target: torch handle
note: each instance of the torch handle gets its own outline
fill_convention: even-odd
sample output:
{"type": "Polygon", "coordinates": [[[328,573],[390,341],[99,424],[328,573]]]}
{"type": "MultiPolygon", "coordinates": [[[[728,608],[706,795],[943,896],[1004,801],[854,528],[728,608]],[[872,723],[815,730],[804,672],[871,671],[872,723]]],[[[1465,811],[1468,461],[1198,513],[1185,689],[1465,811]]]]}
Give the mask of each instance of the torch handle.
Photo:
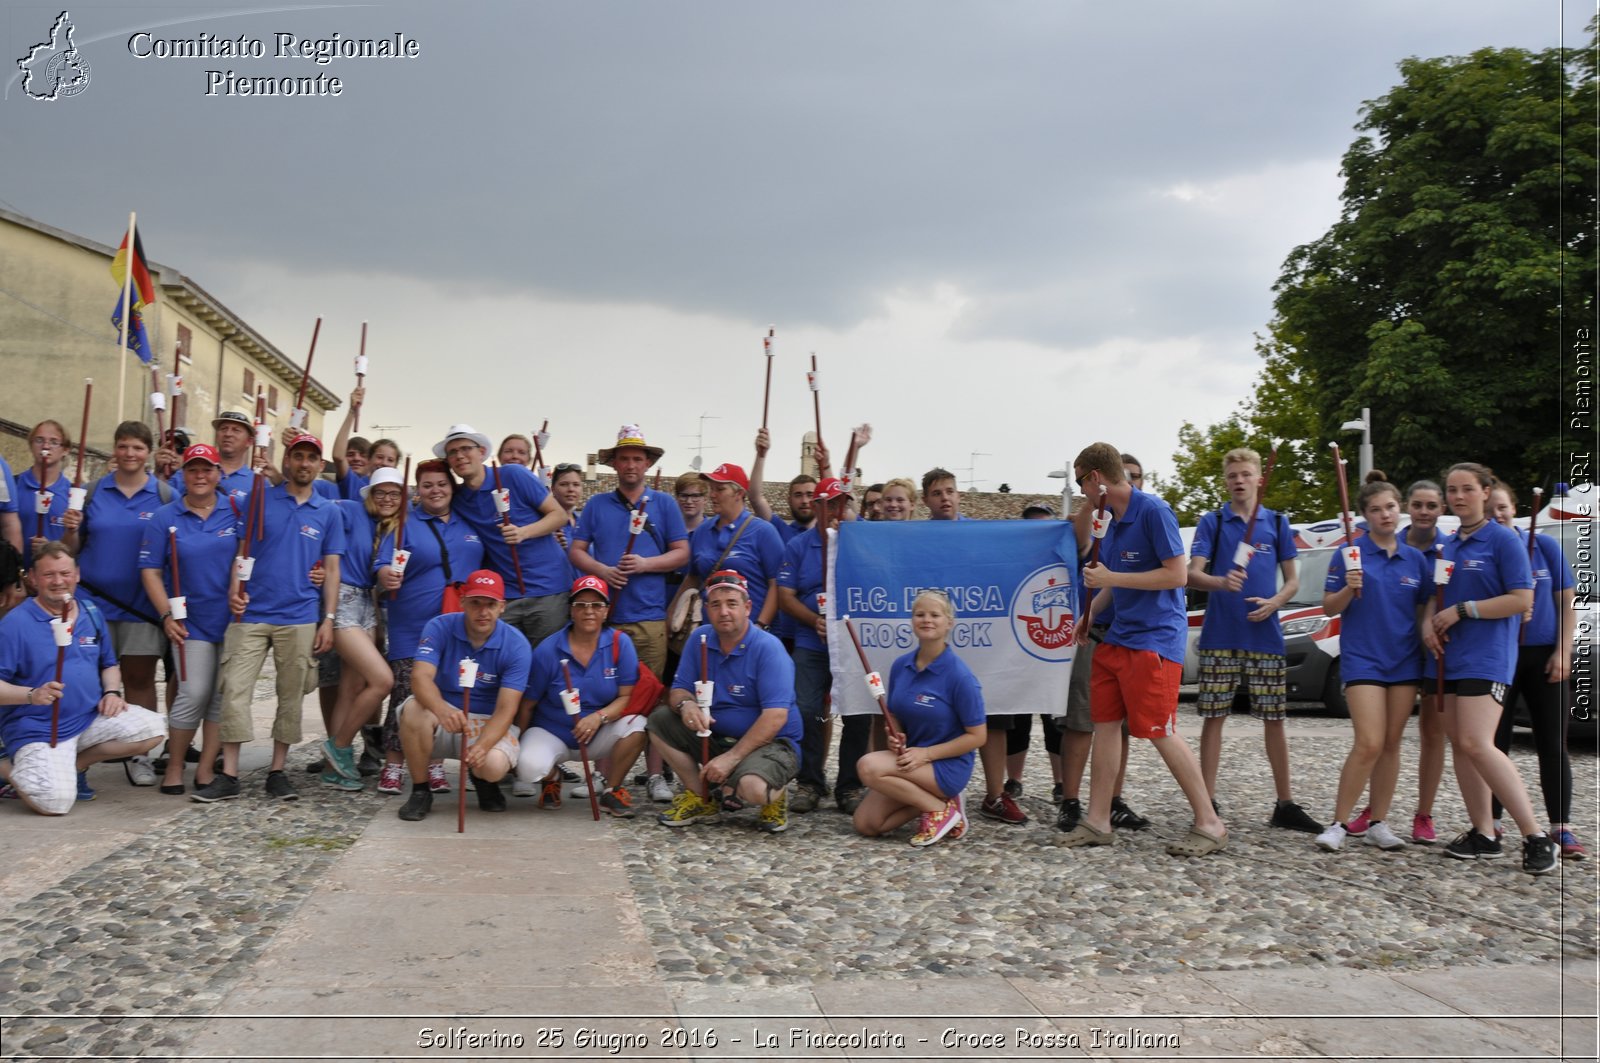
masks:
{"type": "Polygon", "coordinates": [[[93,383],[91,378],[86,378],[82,423],[78,444],[78,453],[76,465],[76,470],[73,487],[82,487],[83,465],[87,442],[93,383]]]}
{"type": "Polygon", "coordinates": [[[305,366],[294,409],[304,409],[304,400],[309,380],[322,318],[319,316],[316,320],[305,366]]]}
{"type": "MultiPolygon", "coordinates": [[[[865,675],[870,675],[872,671],[870,663],[865,653],[852,620],[848,617],[844,617],[843,621],[856,651],[865,675]]],[[[899,737],[900,733],[887,705],[886,695],[879,694],[877,698],[880,710],[883,716],[888,735],[892,737],[899,737]]]]}
{"type": "MultiPolygon", "coordinates": [[[[362,325],[359,350],[359,356],[364,359],[367,333],[367,322],[363,321],[362,325]]],[[[352,425],[353,431],[359,432],[359,426],[361,405],[357,404],[352,409],[352,425]]],[[[363,387],[365,374],[357,372],[357,388],[363,387]]]]}
{"type": "MultiPolygon", "coordinates": [[[[526,595],[521,564],[517,546],[513,544],[510,548],[514,570],[518,585],[520,595],[526,595]]],[[[499,466],[497,463],[490,466],[493,476],[494,488],[497,493],[501,490],[501,482],[499,466]]],[[[509,510],[500,513],[502,527],[512,526],[509,510]]]]}
{"type": "Polygon", "coordinates": [[[535,434],[533,442],[534,450],[534,470],[536,475],[540,475],[540,471],[543,467],[542,450],[540,442],[540,437],[547,431],[548,425],[548,419],[545,419],[539,432],[535,434]]]}
{"type": "Polygon", "coordinates": [[[467,755],[470,745],[471,730],[470,717],[470,701],[471,687],[462,688],[462,709],[464,717],[461,738],[461,754],[458,791],[458,833],[465,833],[466,793],[470,776],[467,760],[467,755]]]}

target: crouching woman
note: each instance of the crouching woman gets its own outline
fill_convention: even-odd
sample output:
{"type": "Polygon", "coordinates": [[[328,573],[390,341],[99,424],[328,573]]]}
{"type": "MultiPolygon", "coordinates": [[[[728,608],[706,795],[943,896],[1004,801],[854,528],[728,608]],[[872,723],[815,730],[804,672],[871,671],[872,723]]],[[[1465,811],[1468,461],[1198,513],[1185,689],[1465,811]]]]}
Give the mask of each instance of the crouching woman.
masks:
{"type": "Polygon", "coordinates": [[[890,737],[890,750],[869,753],[858,761],[859,776],[870,792],[854,814],[854,829],[866,836],[887,835],[915,818],[918,827],[909,842],[914,846],[930,846],[947,835],[958,839],[966,830],[962,796],[974,769],[974,753],[986,740],[985,710],[980,685],[967,666],[947,644],[956,619],[952,603],[943,592],[929,590],[918,595],[913,604],[912,625],[919,648],[895,660],[887,680],[889,706],[900,733],[890,737]]]}

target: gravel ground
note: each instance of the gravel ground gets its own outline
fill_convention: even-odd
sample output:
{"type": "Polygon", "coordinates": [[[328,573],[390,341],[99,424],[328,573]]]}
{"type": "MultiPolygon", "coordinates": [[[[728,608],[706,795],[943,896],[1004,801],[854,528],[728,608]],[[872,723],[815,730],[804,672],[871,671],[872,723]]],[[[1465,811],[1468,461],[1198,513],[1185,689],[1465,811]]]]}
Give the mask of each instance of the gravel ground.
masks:
{"type": "MultiPolygon", "coordinates": [[[[977,819],[964,839],[917,851],[906,844],[909,827],[891,839],[860,839],[830,804],[775,837],[754,831],[751,811],[673,831],[656,824],[645,801],[638,819],[609,821],[665,980],[744,985],[803,985],[822,981],[990,974],[1048,979],[1114,973],[1338,966],[1388,970],[1594,958],[1596,943],[1596,861],[1564,862],[1561,873],[1535,879],[1521,872],[1518,857],[1469,864],[1443,859],[1439,845],[1385,853],[1352,841],[1343,854],[1322,854],[1307,835],[1266,828],[1273,792],[1256,724],[1240,717],[1229,726],[1221,804],[1232,834],[1227,852],[1198,861],[1168,857],[1163,846],[1187,830],[1188,810],[1148,744],[1135,743],[1127,798],[1153,825],[1104,849],[1066,850],[1054,829],[1047,761],[1035,743],[1022,804],[1033,820],[1020,828],[977,819]]],[[[310,742],[291,757],[291,775],[304,796],[298,802],[267,804],[259,798],[191,808],[0,915],[0,1014],[25,1016],[7,1023],[7,1054],[156,1055],[178,1042],[170,1023],[150,1014],[203,1012],[217,1005],[375,814],[393,814],[394,802],[371,793],[346,795],[318,787],[297,768],[315,754],[310,742]],[[92,1023],[57,1023],[53,1015],[107,1014],[92,1023]]],[[[1349,737],[1337,720],[1291,723],[1291,753],[1301,801],[1314,816],[1324,816],[1349,737]]],[[[1597,839],[1595,756],[1573,756],[1580,835],[1590,845],[1597,839]]],[[[1439,802],[1441,840],[1463,824],[1448,769],[1439,802]]],[[[1416,747],[1407,749],[1398,814],[1409,818],[1416,747]]],[[[1532,748],[1521,742],[1514,753],[1527,779],[1533,778],[1532,748]]],[[[259,771],[242,779],[248,793],[260,789],[259,771]]]]}
{"type": "MultiPolygon", "coordinates": [[[[1053,824],[1048,763],[1038,750],[1030,754],[1022,804],[1032,821],[1017,827],[976,818],[965,838],[919,851],[906,845],[910,827],[887,839],[860,838],[833,807],[791,820],[784,835],[758,835],[750,811],[672,831],[641,816],[621,830],[628,873],[667,979],[737,984],[790,984],[839,979],[1004,973],[1023,977],[1328,965],[1386,969],[1535,962],[1595,954],[1596,863],[1564,861],[1561,873],[1535,879],[1520,871],[1520,848],[1509,844],[1506,860],[1466,863],[1442,858],[1442,844],[1385,853],[1352,839],[1341,854],[1322,853],[1306,835],[1266,827],[1274,796],[1257,724],[1238,717],[1229,725],[1220,798],[1231,836],[1227,851],[1198,861],[1169,857],[1164,846],[1188,831],[1189,810],[1149,744],[1136,742],[1129,768],[1128,800],[1153,823],[1145,832],[1121,832],[1113,848],[1063,848],[1053,824]]],[[[1349,736],[1334,720],[1309,735],[1293,734],[1291,756],[1298,797],[1314,817],[1326,816],[1349,736]]],[[[1596,763],[1580,753],[1573,762],[1581,838],[1595,839],[1596,763]]],[[[1464,825],[1448,768],[1439,801],[1441,843],[1464,825]]],[[[1409,820],[1415,744],[1408,748],[1396,818],[1409,820]]],[[[1534,777],[1531,747],[1514,751],[1527,779],[1534,777]]]]}

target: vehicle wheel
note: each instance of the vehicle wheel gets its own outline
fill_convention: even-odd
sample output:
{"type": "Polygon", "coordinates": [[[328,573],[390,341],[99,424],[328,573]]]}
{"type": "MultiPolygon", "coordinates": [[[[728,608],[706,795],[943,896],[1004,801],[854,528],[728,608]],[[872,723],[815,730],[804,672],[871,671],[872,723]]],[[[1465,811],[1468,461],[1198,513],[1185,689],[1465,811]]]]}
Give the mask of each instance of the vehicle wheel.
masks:
{"type": "Polygon", "coordinates": [[[1348,707],[1342,684],[1339,662],[1336,657],[1331,664],[1326,675],[1322,698],[1325,707],[1334,715],[1348,717],[1348,707]]]}

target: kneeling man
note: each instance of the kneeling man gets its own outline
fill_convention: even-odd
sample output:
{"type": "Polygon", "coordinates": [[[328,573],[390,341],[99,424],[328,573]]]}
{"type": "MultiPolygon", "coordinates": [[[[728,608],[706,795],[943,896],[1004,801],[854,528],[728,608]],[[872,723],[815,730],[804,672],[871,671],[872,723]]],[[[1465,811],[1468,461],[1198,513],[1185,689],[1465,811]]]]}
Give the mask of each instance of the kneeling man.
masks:
{"type": "Polygon", "coordinates": [[[686,787],[658,821],[674,828],[725,811],[760,805],[758,828],[773,834],[788,829],[786,786],[798,771],[802,725],[796,702],[793,663],[778,639],[750,622],[751,604],[745,578],[734,570],[721,570],[708,577],[704,587],[706,624],[693,631],[684,649],[667,703],[652,712],[648,727],[652,742],[686,787]],[[709,713],[696,701],[701,682],[710,682],[709,713]]]}
{"type": "Polygon", "coordinates": [[[166,718],[146,708],[128,705],[124,700],[120,670],[105,619],[93,605],[74,598],[80,577],[76,558],[64,544],[52,540],[37,548],[31,576],[38,596],[7,613],[0,623],[0,738],[9,756],[0,756],[0,773],[30,809],[46,816],[67,814],[82,788],[79,775],[92,763],[147,753],[166,737],[166,718]],[[61,680],[55,680],[59,647],[62,651],[61,680]],[[59,699],[59,712],[51,707],[59,699]]]}
{"type": "Polygon", "coordinates": [[[420,636],[411,678],[412,694],[399,708],[400,740],[412,781],[411,795],[397,814],[404,821],[425,819],[433,804],[427,769],[430,758],[460,758],[471,773],[481,811],[504,812],[507,803],[497,783],[517,765],[517,731],[512,724],[528,681],[532,653],[526,637],[500,619],[506,605],[502,577],[486,569],[470,574],[462,591],[463,612],[444,614],[429,621],[420,636]],[[464,757],[461,750],[463,732],[468,743],[464,757]]]}

